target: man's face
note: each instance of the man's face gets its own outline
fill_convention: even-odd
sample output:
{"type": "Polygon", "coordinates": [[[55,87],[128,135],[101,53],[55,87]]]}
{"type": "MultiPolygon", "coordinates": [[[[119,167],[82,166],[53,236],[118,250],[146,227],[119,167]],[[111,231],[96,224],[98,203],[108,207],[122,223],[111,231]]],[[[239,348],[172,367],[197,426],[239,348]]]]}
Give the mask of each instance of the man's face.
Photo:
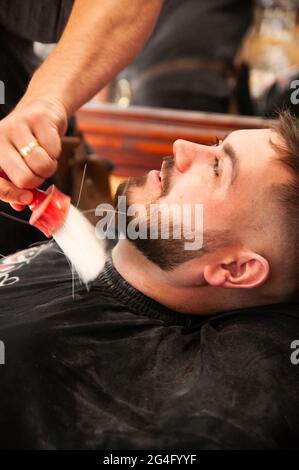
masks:
{"type": "Polygon", "coordinates": [[[228,230],[232,233],[239,235],[254,221],[269,217],[269,213],[265,206],[264,191],[274,183],[285,182],[288,176],[286,171],[279,162],[277,154],[270,142],[277,142],[277,135],[268,129],[260,130],[242,130],[231,133],[226,139],[217,146],[208,146],[197,144],[182,140],[175,141],[173,148],[173,158],[169,157],[162,165],[160,172],[154,170],[148,173],[146,177],[129,182],[127,186],[122,186],[121,191],[125,190],[129,204],[138,203],[149,205],[153,203],[175,204],[203,204],[204,232],[228,230]]]}

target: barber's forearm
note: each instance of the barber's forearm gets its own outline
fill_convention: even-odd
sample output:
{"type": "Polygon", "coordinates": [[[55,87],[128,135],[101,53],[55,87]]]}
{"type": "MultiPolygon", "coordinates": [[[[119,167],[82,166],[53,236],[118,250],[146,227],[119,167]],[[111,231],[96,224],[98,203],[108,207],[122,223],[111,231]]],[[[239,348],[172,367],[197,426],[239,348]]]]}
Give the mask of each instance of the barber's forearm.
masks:
{"type": "Polygon", "coordinates": [[[56,101],[63,104],[69,116],[93,96],[135,57],[151,34],[162,5],[163,0],[76,0],[69,20],[61,39],[50,55],[43,64],[36,72],[31,81],[21,104],[36,99],[43,99],[56,101]]]}
{"type": "Polygon", "coordinates": [[[73,11],[61,39],[50,55],[34,75],[24,96],[13,111],[0,122],[0,165],[10,181],[0,177],[0,200],[8,202],[18,210],[31,203],[33,195],[29,190],[38,186],[56,171],[57,163],[61,149],[61,137],[67,128],[67,118],[106,84],[115,75],[134,58],[151,33],[163,2],[162,0],[75,0],[73,11]],[[18,150],[33,142],[38,144],[32,151],[33,155],[22,156],[18,150]]]}

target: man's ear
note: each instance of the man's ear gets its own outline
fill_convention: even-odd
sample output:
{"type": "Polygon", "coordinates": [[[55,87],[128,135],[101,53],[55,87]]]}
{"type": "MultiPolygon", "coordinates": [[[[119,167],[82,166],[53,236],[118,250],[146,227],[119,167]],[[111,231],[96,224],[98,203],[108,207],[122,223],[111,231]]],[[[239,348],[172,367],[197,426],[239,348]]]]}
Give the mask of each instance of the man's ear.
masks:
{"type": "Polygon", "coordinates": [[[235,260],[230,259],[223,262],[205,266],[203,274],[205,281],[211,286],[227,288],[256,288],[263,284],[268,278],[270,271],[269,263],[264,257],[253,252],[243,252],[237,256],[235,260]]]}

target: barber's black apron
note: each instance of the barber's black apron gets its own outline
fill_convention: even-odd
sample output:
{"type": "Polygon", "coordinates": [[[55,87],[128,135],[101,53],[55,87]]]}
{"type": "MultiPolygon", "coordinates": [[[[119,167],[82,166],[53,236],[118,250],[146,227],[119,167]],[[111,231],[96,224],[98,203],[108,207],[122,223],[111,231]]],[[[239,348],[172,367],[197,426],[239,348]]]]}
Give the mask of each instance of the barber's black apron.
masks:
{"type": "Polygon", "coordinates": [[[43,43],[52,43],[57,42],[65,26],[73,4],[73,0],[0,0],[0,43],[1,47],[0,68],[0,78],[5,86],[5,103],[0,105],[0,118],[3,118],[16,104],[24,93],[32,75],[40,62],[34,53],[33,48],[33,41],[37,41],[43,43]]]}

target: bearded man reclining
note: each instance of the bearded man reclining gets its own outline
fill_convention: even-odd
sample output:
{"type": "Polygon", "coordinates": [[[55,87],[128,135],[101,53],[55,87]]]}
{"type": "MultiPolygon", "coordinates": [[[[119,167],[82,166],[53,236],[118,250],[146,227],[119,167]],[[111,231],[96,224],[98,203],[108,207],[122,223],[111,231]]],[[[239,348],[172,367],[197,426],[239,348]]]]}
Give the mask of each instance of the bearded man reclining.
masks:
{"type": "MultiPolygon", "coordinates": [[[[165,159],[161,172],[151,172],[144,178],[130,181],[119,188],[118,195],[126,196],[129,203],[141,203],[149,208],[151,204],[202,204],[204,217],[203,246],[196,250],[185,249],[186,240],[171,238],[120,239],[101,273],[88,289],[77,285],[73,296],[71,274],[68,264],[55,245],[36,247],[2,261],[0,283],[0,338],[5,348],[5,364],[0,367],[0,423],[2,448],[162,449],[296,448],[299,436],[299,366],[293,346],[299,338],[299,314],[295,301],[298,290],[299,194],[299,125],[293,117],[285,112],[274,129],[235,131],[215,148],[184,141],[174,142],[174,157],[165,159]]],[[[127,223],[138,222],[150,230],[148,218],[138,220],[139,215],[128,217],[127,223]]]]}

